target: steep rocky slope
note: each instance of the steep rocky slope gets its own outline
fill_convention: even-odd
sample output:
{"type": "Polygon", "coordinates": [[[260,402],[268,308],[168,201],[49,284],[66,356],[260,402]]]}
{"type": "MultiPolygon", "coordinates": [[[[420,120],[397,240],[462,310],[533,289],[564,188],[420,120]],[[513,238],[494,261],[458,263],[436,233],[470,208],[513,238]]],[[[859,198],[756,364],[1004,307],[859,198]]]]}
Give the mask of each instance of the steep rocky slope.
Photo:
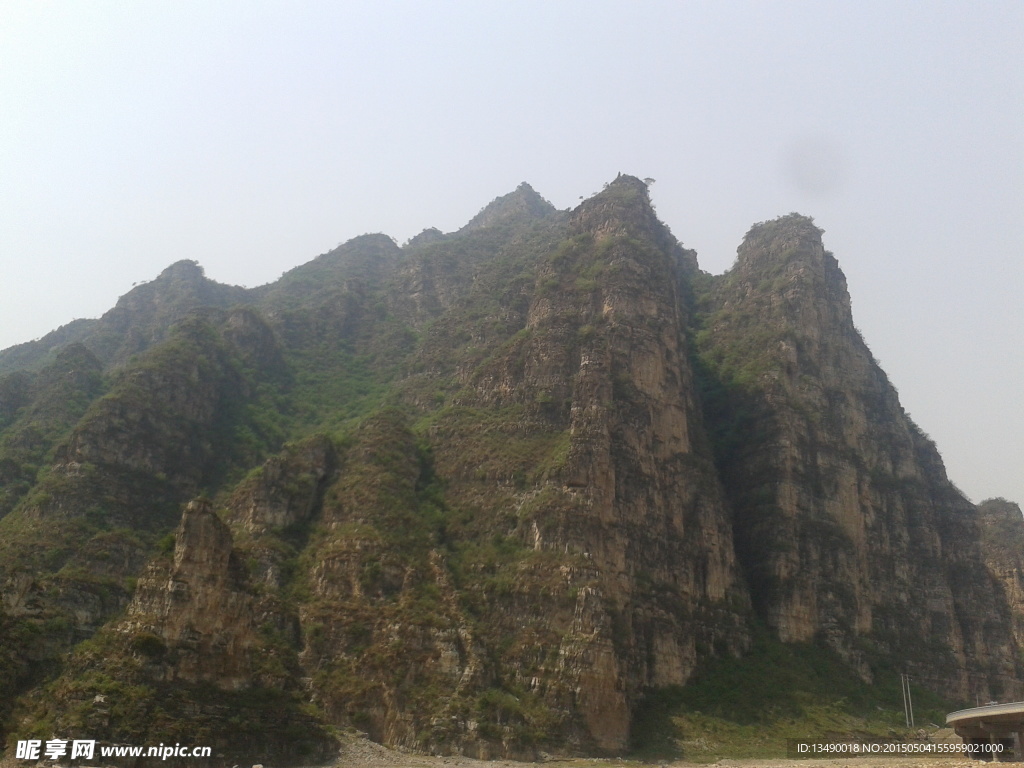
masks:
{"type": "Polygon", "coordinates": [[[53,361],[37,373],[14,372],[0,379],[0,507],[0,517],[6,515],[33,486],[39,468],[54,445],[82,416],[88,404],[104,390],[101,364],[89,350],[80,344],[72,343],[55,353],[53,361]]]}
{"type": "Polygon", "coordinates": [[[1001,498],[994,498],[979,504],[978,511],[982,534],[981,541],[985,563],[1001,585],[1012,616],[1014,638],[1018,648],[1024,647],[1024,521],[1019,505],[1001,498]]]}
{"type": "Polygon", "coordinates": [[[356,727],[383,743],[445,753],[532,758],[539,752],[622,753],[639,707],[657,691],[686,684],[704,663],[748,653],[755,635],[824,645],[866,680],[894,665],[959,698],[1019,693],[1020,608],[1011,564],[986,561],[988,521],[947,481],[936,447],[912,424],[854,326],[844,277],[810,219],[794,215],[753,227],[726,275],[707,276],[655,215],[644,183],[623,175],[571,212],[557,211],[526,184],[488,205],[458,233],[426,231],[401,248],[385,235],[363,235],[255,290],[218,286],[185,261],[127,295],[110,314],[0,354],[0,685],[13,693],[0,711],[9,736],[61,734],[135,743],[181,740],[215,745],[224,759],[305,763],[332,752],[331,727],[356,727]]]}
{"type": "Polygon", "coordinates": [[[783,641],[800,641],[824,635],[834,647],[867,672],[866,651],[897,656],[922,678],[944,683],[964,697],[978,685],[967,678],[970,670],[988,670],[983,696],[1019,693],[1018,670],[1008,611],[983,561],[976,510],[949,482],[934,444],[911,421],[854,326],[845,280],[833,255],[823,249],[820,232],[808,218],[792,215],[754,227],[747,235],[733,269],[707,286],[700,352],[720,447],[719,459],[736,517],[736,545],[759,613],[783,641]]]}
{"type": "Polygon", "coordinates": [[[116,305],[97,320],[75,320],[37,340],[14,346],[0,352],[0,374],[18,370],[30,370],[46,363],[58,350],[71,343],[81,343],[105,365],[122,364],[165,338],[172,325],[193,313],[228,307],[246,301],[250,292],[243,288],[220,284],[206,278],[198,262],[183,259],[168,267],[155,279],[137,286],[120,298],[116,305]]]}

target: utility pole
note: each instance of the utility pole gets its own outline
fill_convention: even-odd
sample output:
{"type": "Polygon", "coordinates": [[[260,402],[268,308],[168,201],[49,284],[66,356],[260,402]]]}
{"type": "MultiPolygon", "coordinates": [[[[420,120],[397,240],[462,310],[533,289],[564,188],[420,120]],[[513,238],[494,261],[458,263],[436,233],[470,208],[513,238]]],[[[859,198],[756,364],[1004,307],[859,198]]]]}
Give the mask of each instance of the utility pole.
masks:
{"type": "Polygon", "coordinates": [[[914,719],[909,680],[909,675],[905,673],[901,673],[901,687],[903,698],[906,724],[908,728],[914,726],[914,719]]]}

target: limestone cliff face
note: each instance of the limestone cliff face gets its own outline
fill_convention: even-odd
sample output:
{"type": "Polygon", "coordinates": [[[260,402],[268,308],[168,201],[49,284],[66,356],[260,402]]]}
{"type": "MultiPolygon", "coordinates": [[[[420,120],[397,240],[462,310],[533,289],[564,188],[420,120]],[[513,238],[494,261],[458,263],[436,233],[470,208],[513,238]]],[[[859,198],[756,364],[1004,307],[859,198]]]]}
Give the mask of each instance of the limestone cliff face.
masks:
{"type": "Polygon", "coordinates": [[[961,694],[1016,691],[1016,670],[1008,614],[983,564],[973,506],[949,483],[935,448],[903,411],[896,393],[854,327],[845,280],[834,257],[822,247],[820,231],[806,218],[794,215],[753,227],[742,246],[734,269],[719,279],[706,298],[707,315],[701,337],[701,357],[708,374],[708,399],[715,414],[723,478],[734,506],[737,549],[758,611],[784,641],[823,637],[857,665],[867,660],[856,648],[858,638],[871,638],[876,650],[912,661],[926,649],[947,659],[948,683],[961,694]]]}
{"type": "MultiPolygon", "coordinates": [[[[255,598],[247,588],[245,568],[234,548],[231,531],[214,512],[209,502],[193,501],[186,508],[175,536],[175,544],[170,561],[162,559],[151,564],[141,577],[118,631],[130,634],[155,636],[174,657],[162,659],[166,677],[188,682],[209,681],[228,689],[242,688],[260,682],[259,658],[253,651],[263,651],[259,630],[260,620],[270,616],[276,618],[274,630],[294,636],[298,629],[293,616],[290,622],[280,609],[255,598]]],[[[272,683],[283,684],[286,680],[276,679],[272,683]]]]}
{"type": "MultiPolygon", "coordinates": [[[[322,761],[337,751],[335,742],[303,706],[302,682],[296,654],[300,626],[295,610],[255,584],[246,564],[246,550],[235,547],[231,531],[206,500],[188,503],[174,537],[173,551],[152,561],[143,572],[123,618],[112,623],[72,655],[52,694],[58,706],[54,727],[63,735],[113,742],[149,743],[154,739],[201,740],[218,754],[204,765],[215,765],[255,753],[283,763],[322,761]]],[[[194,763],[180,759],[175,765],[194,763]]]]}
{"type": "MultiPolygon", "coordinates": [[[[219,317],[226,325],[225,336],[205,320],[194,319],[171,331],[167,341],[154,347],[135,363],[114,376],[104,396],[98,361],[84,346],[71,347],[54,362],[67,370],[63,377],[40,379],[48,383],[33,402],[43,409],[47,390],[64,394],[59,406],[45,407],[54,424],[66,423],[62,414],[73,414],[77,422],[53,433],[46,462],[32,487],[0,522],[0,584],[4,610],[18,626],[21,638],[41,631],[39,639],[16,644],[14,651],[20,662],[45,667],[73,645],[93,635],[128,604],[137,578],[152,554],[155,541],[179,522],[181,504],[203,487],[218,481],[233,461],[247,452],[235,439],[234,429],[246,426],[246,396],[259,375],[246,372],[245,360],[259,358],[258,332],[245,333],[238,312],[219,317]]],[[[47,421],[36,417],[31,423],[36,430],[47,421]]],[[[19,434],[17,422],[3,436],[19,434]]],[[[34,406],[27,406],[22,412],[31,419],[34,406]]]]}
{"type": "Polygon", "coordinates": [[[452,497],[487,510],[494,528],[538,552],[563,559],[561,591],[576,595],[570,612],[534,601],[531,571],[515,576],[513,590],[524,596],[511,616],[498,609],[490,621],[513,639],[515,682],[539,692],[553,707],[572,707],[582,718],[580,737],[607,751],[622,750],[628,737],[631,710],[643,688],[683,684],[695,668],[699,649],[738,653],[747,643],[743,620],[747,599],[735,561],[730,523],[705,440],[688,358],[684,277],[692,260],[654,219],[643,183],[625,176],[573,213],[564,237],[538,269],[533,295],[510,342],[465,376],[466,389],[450,412],[441,414],[431,430],[439,474],[449,479],[452,497]],[[559,658],[537,658],[536,634],[542,626],[559,658]],[[486,435],[472,415],[482,408],[497,416],[486,435]]]}
{"type": "Polygon", "coordinates": [[[1018,648],[1024,648],[1024,518],[1019,505],[1001,498],[987,500],[978,506],[978,514],[981,532],[981,543],[984,560],[991,572],[1001,585],[1012,616],[1014,638],[1018,648]]]}
{"type": "Polygon", "coordinates": [[[341,458],[337,477],[326,490],[321,520],[307,550],[310,569],[303,581],[309,596],[301,611],[305,637],[301,660],[311,677],[316,699],[332,721],[350,722],[382,742],[414,748],[466,751],[476,755],[522,754],[520,745],[507,740],[503,749],[498,733],[487,733],[496,744],[489,747],[474,726],[474,704],[481,687],[482,659],[472,626],[459,605],[431,516],[441,514],[416,491],[422,472],[415,439],[399,412],[386,412],[364,423],[354,438],[354,444],[341,458]]]}
{"type": "Polygon", "coordinates": [[[935,446],[910,420],[854,326],[844,276],[811,221],[796,214],[752,228],[728,274],[709,277],[656,217],[644,182],[622,175],[573,211],[556,211],[526,184],[493,202],[458,233],[425,232],[402,247],[385,235],[363,235],[253,291],[225,290],[187,261],[131,292],[105,318],[64,329],[47,342],[80,341],[59,351],[28,345],[0,356],[0,686],[15,690],[5,726],[14,737],[34,722],[53,723],[53,734],[136,743],[209,743],[229,759],[304,764],[330,757],[329,728],[356,728],[385,743],[432,752],[533,759],[540,753],[614,754],[626,751],[637,714],[652,691],[686,684],[707,661],[744,654],[765,626],[780,641],[825,643],[865,679],[886,665],[904,668],[925,684],[961,698],[1019,695],[1024,620],[1016,542],[1021,516],[991,502],[977,512],[948,481],[935,446]]]}
{"type": "MultiPolygon", "coordinates": [[[[213,429],[224,413],[222,405],[227,394],[238,390],[237,374],[207,327],[200,324],[181,331],[180,343],[158,350],[152,364],[124,372],[109,395],[95,401],[63,442],[54,449],[54,460],[35,493],[26,498],[6,519],[10,525],[0,543],[11,554],[0,569],[6,575],[16,572],[19,566],[38,563],[44,554],[38,543],[47,536],[46,570],[53,572],[76,560],[83,540],[106,526],[150,531],[177,519],[177,504],[195,492],[213,461],[213,429]]],[[[16,609],[25,602],[8,598],[8,605],[16,609]]],[[[95,564],[78,560],[82,568],[91,569],[95,564]]]]}

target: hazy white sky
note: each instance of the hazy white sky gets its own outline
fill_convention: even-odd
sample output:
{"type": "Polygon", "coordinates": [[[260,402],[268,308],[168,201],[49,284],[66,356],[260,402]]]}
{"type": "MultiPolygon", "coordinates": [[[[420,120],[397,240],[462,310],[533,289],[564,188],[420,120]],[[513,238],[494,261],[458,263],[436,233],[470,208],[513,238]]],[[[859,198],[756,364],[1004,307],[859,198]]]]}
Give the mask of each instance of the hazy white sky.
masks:
{"type": "Polygon", "coordinates": [[[976,501],[999,494],[1024,503],[1024,325],[1019,304],[1024,288],[1024,5],[1018,0],[974,2],[769,2],[603,0],[523,2],[256,2],[0,0],[0,348],[37,337],[75,317],[98,317],[137,281],[151,279],[174,260],[196,258],[216,281],[256,286],[358,234],[380,230],[404,241],[424,228],[457,229],[489,201],[525,180],[560,208],[573,206],[620,172],[656,178],[652,193],[660,215],[709,272],[726,270],[750,224],[796,210],[814,217],[848,277],[856,321],[917,422],[938,441],[952,479],[976,501]]]}

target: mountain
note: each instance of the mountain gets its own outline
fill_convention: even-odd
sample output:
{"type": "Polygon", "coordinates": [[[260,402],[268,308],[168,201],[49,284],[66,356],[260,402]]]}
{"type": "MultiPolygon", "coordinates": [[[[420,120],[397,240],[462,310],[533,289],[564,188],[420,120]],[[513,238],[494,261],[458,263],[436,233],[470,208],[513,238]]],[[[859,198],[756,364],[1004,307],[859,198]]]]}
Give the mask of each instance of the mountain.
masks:
{"type": "Polygon", "coordinates": [[[110,312],[0,353],[0,686],[12,694],[0,707],[6,738],[81,737],[134,744],[207,743],[227,758],[298,764],[331,757],[338,729],[354,728],[385,744],[435,752],[533,759],[540,753],[619,754],[628,749],[647,707],[721,663],[758,654],[767,642],[826,654],[853,677],[868,683],[899,668],[953,701],[1021,695],[1020,547],[1024,521],[1010,504],[972,506],[947,478],[936,445],[913,424],[853,323],[845,278],[811,219],[794,213],[751,228],[729,272],[711,277],[656,217],[644,181],[621,175],[573,211],[558,211],[526,184],[493,202],[454,234],[428,229],[401,247],[384,234],[362,235],[254,290],[219,285],[186,260],[126,294],[110,312]]]}
{"type": "Polygon", "coordinates": [[[153,281],[139,285],[119,300],[117,305],[97,320],[76,320],[38,340],[17,345],[0,352],[0,375],[11,371],[35,369],[50,355],[70,343],[81,342],[105,365],[123,365],[133,355],[164,339],[172,325],[191,314],[229,306],[246,301],[247,291],[242,288],[220,284],[205,278],[202,268],[195,261],[183,260],[168,267],[153,281]]]}
{"type": "Polygon", "coordinates": [[[1015,643],[1018,648],[1024,646],[1024,529],[1020,527],[1021,511],[1019,505],[1001,498],[983,501],[978,508],[982,535],[981,542],[986,564],[1001,584],[1009,606],[1015,643]]]}
{"type": "Polygon", "coordinates": [[[708,290],[706,319],[698,340],[699,356],[706,366],[713,427],[721,433],[718,461],[736,518],[736,544],[758,612],[783,641],[807,640],[820,635],[868,674],[867,652],[903,658],[905,668],[965,697],[972,689],[971,672],[985,666],[995,679],[1016,680],[1017,673],[1008,610],[985,564],[975,509],[948,480],[936,447],[906,415],[895,392],[854,327],[845,280],[833,255],[823,249],[820,232],[804,217],[793,215],[752,227],[740,249],[735,267],[708,290]]]}

